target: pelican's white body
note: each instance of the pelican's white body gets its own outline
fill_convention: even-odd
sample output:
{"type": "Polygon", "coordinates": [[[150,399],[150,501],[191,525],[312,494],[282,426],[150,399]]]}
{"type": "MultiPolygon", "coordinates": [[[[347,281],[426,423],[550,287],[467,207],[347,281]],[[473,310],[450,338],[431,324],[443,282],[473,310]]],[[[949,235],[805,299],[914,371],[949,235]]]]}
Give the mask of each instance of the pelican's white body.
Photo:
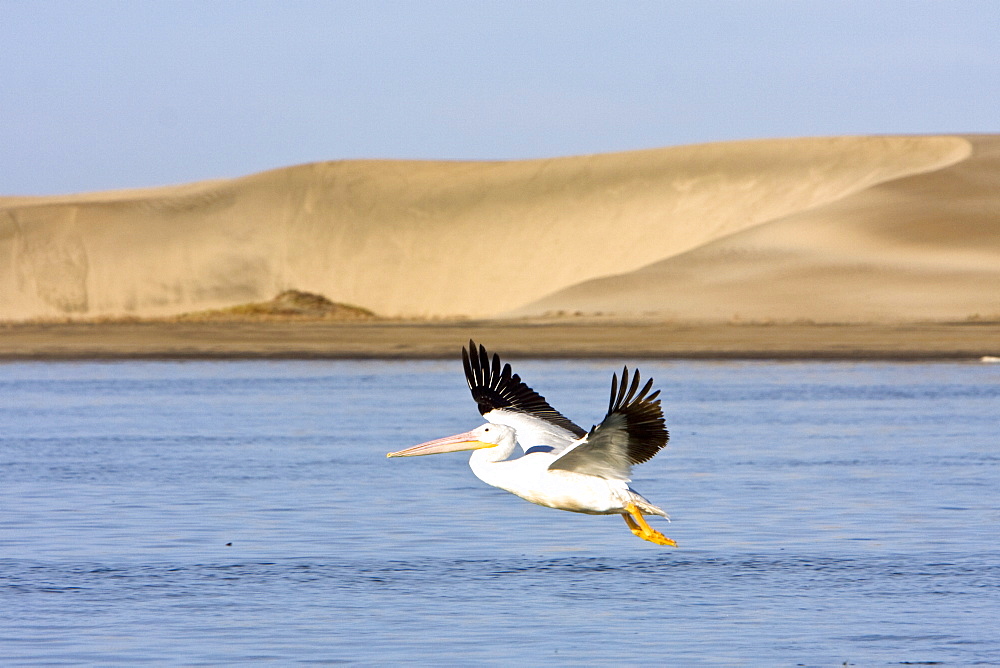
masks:
{"type": "Polygon", "coordinates": [[[667,517],[666,513],[629,487],[626,480],[613,480],[549,467],[560,456],[549,452],[533,452],[508,461],[517,446],[512,429],[509,433],[504,433],[495,446],[474,450],[469,462],[472,472],[483,482],[507,491],[535,504],[568,511],[591,514],[621,514],[628,503],[634,504],[643,514],[667,517]]]}

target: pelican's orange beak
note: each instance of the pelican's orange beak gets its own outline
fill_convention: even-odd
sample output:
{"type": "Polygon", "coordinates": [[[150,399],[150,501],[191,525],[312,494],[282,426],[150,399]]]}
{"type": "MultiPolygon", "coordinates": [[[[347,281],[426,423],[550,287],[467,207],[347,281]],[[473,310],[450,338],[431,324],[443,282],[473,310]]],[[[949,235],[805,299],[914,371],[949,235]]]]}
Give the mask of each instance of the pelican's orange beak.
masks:
{"type": "Polygon", "coordinates": [[[495,447],[497,444],[480,441],[474,431],[463,433],[426,442],[400,451],[388,453],[386,457],[400,457],[419,456],[495,447]]]}

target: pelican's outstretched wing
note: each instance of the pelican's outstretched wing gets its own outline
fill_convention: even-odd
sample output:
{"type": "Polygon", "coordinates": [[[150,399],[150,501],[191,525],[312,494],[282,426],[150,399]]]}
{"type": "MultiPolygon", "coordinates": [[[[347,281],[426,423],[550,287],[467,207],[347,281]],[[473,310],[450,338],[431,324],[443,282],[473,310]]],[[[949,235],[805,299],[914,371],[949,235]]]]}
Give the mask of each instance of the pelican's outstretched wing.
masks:
{"type": "Polygon", "coordinates": [[[589,434],[552,463],[548,469],[559,469],[611,479],[628,480],[632,466],[649,460],[666,445],[669,438],[658,397],[659,390],[649,394],[653,383],[652,378],[639,390],[640,375],[636,370],[629,386],[629,371],[625,366],[620,387],[617,382],[617,375],[613,377],[608,413],[600,425],[593,427],[589,434]]]}
{"type": "Polygon", "coordinates": [[[470,339],[468,351],[463,347],[463,361],[467,382],[480,413],[490,422],[508,425],[516,430],[518,441],[525,450],[538,446],[547,446],[559,450],[585,435],[586,431],[555,410],[544,398],[523,382],[517,374],[513,374],[509,364],[502,364],[497,353],[490,357],[483,345],[478,346],[470,339]]]}

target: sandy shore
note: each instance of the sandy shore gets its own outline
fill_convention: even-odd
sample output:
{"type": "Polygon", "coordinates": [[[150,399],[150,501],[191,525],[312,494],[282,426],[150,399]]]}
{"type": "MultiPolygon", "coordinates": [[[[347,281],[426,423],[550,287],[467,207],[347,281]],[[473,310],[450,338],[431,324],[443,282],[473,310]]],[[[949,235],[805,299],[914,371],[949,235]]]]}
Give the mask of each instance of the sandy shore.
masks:
{"type": "Polygon", "coordinates": [[[787,324],[780,325],[635,323],[610,325],[596,322],[522,322],[472,321],[450,322],[270,322],[153,322],[18,324],[0,326],[0,359],[5,360],[299,358],[303,359],[410,358],[456,358],[462,345],[471,337],[508,357],[579,357],[765,359],[880,359],[893,360],[975,359],[1000,355],[1000,323],[920,324],[881,325],[865,324],[837,325],[787,324]]]}

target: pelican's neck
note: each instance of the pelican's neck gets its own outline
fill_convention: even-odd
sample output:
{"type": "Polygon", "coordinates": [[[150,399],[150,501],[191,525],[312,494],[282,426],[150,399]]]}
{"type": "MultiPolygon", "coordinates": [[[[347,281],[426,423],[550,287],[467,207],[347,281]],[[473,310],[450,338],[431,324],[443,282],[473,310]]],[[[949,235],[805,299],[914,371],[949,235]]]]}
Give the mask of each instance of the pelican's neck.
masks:
{"type": "Polygon", "coordinates": [[[539,460],[543,455],[524,456],[513,459],[507,459],[515,452],[518,437],[512,433],[508,441],[503,441],[495,447],[476,450],[470,459],[470,466],[476,477],[487,484],[507,491],[532,501],[530,490],[526,492],[526,482],[530,488],[531,480],[525,480],[525,473],[534,474],[538,464],[544,466],[545,460],[539,460]]]}
{"type": "Polygon", "coordinates": [[[504,438],[494,447],[478,449],[473,452],[469,461],[470,468],[477,477],[489,484],[493,484],[490,480],[489,470],[491,466],[507,459],[511,456],[516,448],[516,437],[512,434],[504,438]]]}

